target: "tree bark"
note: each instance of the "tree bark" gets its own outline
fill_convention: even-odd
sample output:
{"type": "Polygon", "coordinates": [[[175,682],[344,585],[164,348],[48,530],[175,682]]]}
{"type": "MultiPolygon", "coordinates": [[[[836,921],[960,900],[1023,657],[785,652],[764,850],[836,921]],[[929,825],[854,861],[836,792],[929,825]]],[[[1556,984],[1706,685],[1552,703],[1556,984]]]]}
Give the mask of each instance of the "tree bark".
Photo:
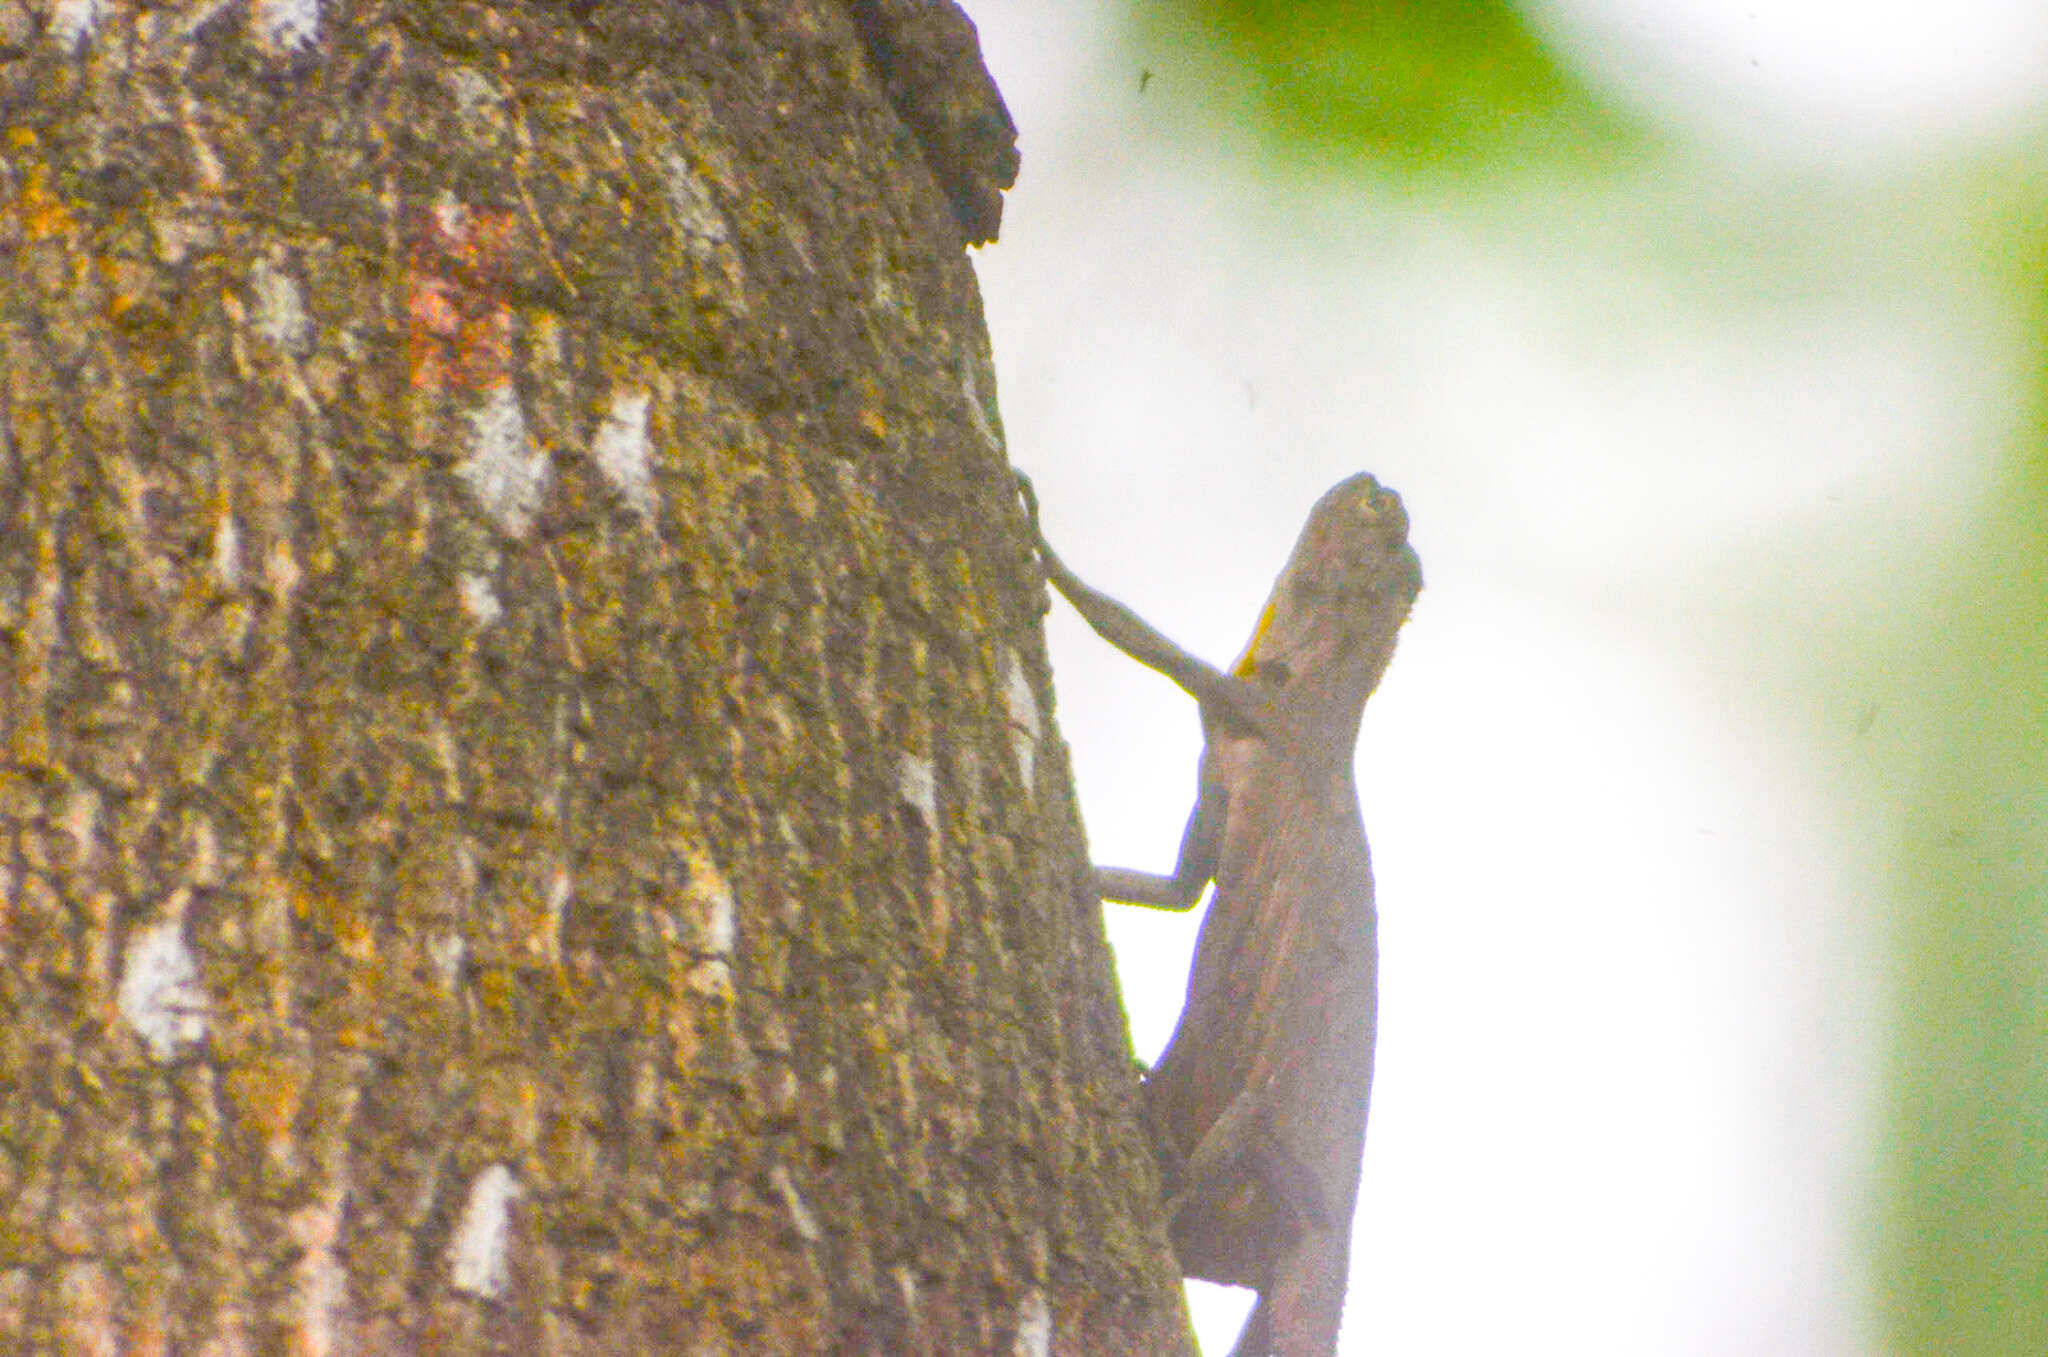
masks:
{"type": "Polygon", "coordinates": [[[966,22],[951,6],[832,0],[343,4],[0,0],[0,1109],[0,1341],[11,1350],[83,1352],[1189,1353],[1192,1347],[1137,1111],[1128,1043],[1049,698],[1038,583],[1007,474],[986,335],[962,240],[990,235],[1015,156],[966,22]]]}

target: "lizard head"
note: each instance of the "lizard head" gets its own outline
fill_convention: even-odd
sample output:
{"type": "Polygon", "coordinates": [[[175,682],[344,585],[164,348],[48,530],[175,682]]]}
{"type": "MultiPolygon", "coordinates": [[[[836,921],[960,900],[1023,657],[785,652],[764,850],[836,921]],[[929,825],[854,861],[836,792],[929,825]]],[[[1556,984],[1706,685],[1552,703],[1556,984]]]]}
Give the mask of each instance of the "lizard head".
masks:
{"type": "Polygon", "coordinates": [[[1359,473],[1337,484],[1318,501],[1295,548],[1287,571],[1302,567],[1298,587],[1331,601],[1350,600],[1359,606],[1395,606],[1404,615],[1422,587],[1420,562],[1408,540],[1409,518],[1399,494],[1382,486],[1370,473],[1359,473]]]}
{"type": "MultiPolygon", "coordinates": [[[[1368,693],[1391,654],[1394,639],[1423,584],[1419,560],[1407,539],[1409,520],[1399,495],[1362,472],[1337,484],[1317,502],[1274,588],[1252,639],[1232,671],[1242,676],[1290,685],[1296,677],[1364,662],[1363,687],[1368,693]]],[[[1347,689],[1356,681],[1336,680],[1347,689]]]]}

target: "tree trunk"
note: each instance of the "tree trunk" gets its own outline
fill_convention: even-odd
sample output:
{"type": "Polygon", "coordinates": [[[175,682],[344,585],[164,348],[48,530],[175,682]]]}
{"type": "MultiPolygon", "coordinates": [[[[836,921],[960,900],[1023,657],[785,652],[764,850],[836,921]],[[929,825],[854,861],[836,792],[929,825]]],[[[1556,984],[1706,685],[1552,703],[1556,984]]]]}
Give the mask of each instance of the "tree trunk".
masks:
{"type": "Polygon", "coordinates": [[[0,1344],[66,1352],[1174,1353],[1191,1351],[1116,994],[1046,683],[1038,584],[1007,475],[985,333],[962,240],[990,235],[1014,155],[966,22],[947,2],[222,3],[0,2],[0,1168],[0,1344]]]}

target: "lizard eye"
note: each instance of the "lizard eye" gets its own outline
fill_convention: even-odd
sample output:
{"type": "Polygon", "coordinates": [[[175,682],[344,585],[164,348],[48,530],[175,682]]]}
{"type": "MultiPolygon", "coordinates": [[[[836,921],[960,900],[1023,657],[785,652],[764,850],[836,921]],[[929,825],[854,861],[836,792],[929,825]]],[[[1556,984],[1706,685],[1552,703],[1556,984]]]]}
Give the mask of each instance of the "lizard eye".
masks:
{"type": "Polygon", "coordinates": [[[1275,660],[1261,663],[1256,667],[1253,677],[1258,681],[1274,687],[1283,687],[1291,680],[1291,668],[1284,662],[1275,660]]]}

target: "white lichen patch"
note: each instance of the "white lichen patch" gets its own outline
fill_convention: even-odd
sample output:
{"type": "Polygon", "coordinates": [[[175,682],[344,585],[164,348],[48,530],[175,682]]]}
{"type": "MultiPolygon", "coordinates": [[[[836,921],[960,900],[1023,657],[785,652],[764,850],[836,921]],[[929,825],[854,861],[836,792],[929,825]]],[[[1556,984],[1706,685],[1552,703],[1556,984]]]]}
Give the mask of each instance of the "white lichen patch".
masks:
{"type": "Polygon", "coordinates": [[[716,957],[730,958],[735,949],[737,938],[737,914],[735,901],[727,882],[707,857],[703,861],[703,869],[693,881],[693,892],[706,907],[703,937],[706,950],[716,957]]]}
{"type": "Polygon", "coordinates": [[[1042,718],[1025,669],[1015,650],[1006,648],[1002,660],[1004,698],[1010,724],[1012,750],[1017,762],[1020,778],[1028,794],[1035,792],[1035,753],[1043,732],[1042,718]]]}
{"type": "Polygon", "coordinates": [[[104,19],[104,0],[59,0],[50,12],[47,31],[53,43],[68,54],[78,55],[90,40],[104,19]]]}
{"type": "Polygon", "coordinates": [[[823,1242],[824,1234],[814,1215],[802,1199],[787,1168],[778,1164],[771,1171],[771,1181],[782,1197],[798,1235],[808,1243],[815,1244],[823,1242]]]}
{"type": "Polygon", "coordinates": [[[962,389],[969,416],[969,422],[992,451],[1003,453],[1002,440],[995,427],[988,407],[984,404],[978,372],[980,365],[972,355],[963,354],[960,367],[962,389]]]}
{"type": "Polygon", "coordinates": [[[101,799],[99,794],[88,786],[76,784],[67,795],[61,823],[72,841],[76,865],[85,866],[94,859],[101,814],[101,799]]]}
{"type": "Polygon", "coordinates": [[[769,1075],[766,1090],[766,1101],[774,1117],[784,1120],[794,1117],[798,1111],[798,1100],[801,1093],[801,1083],[795,1071],[786,1066],[780,1066],[769,1075]]]}
{"type": "Polygon", "coordinates": [[[679,230],[693,247],[701,249],[726,241],[731,233],[729,224],[717,206],[708,186],[692,170],[680,154],[672,150],[662,157],[662,176],[668,199],[679,230]]]}
{"type": "Polygon", "coordinates": [[[905,752],[899,755],[897,770],[897,789],[900,799],[915,810],[929,827],[935,827],[937,820],[937,785],[935,768],[930,760],[905,752]]]}
{"type": "Polygon", "coordinates": [[[503,608],[497,596],[491,578],[481,572],[471,571],[462,573],[458,585],[461,601],[466,612],[482,627],[489,627],[503,616],[503,608]]]}
{"type": "Polygon", "coordinates": [[[738,941],[737,904],[729,883],[709,853],[695,846],[683,850],[690,874],[686,900],[693,916],[696,950],[702,959],[691,972],[691,986],[702,995],[731,998],[733,984],[732,964],[738,941]]]}
{"type": "Polygon", "coordinates": [[[885,314],[895,313],[899,305],[900,296],[887,270],[883,267],[878,269],[872,277],[870,289],[870,303],[874,309],[885,314]]]}
{"type": "Polygon", "coordinates": [[[266,556],[264,566],[265,584],[276,603],[281,614],[288,610],[292,596],[304,575],[296,561],[289,539],[281,537],[274,541],[266,556]]]}
{"type": "Polygon", "coordinates": [[[473,1180],[463,1215],[448,1249],[451,1285],[457,1290],[489,1300],[503,1295],[510,1285],[510,1261],[511,1205],[521,1194],[521,1187],[512,1171],[503,1164],[492,1164],[473,1180]]]}
{"type": "Polygon", "coordinates": [[[252,24],[258,41],[273,52],[291,56],[317,42],[320,18],[320,0],[256,0],[252,13],[252,24]]]}
{"type": "Polygon", "coordinates": [[[309,351],[312,326],[298,281],[265,257],[258,257],[251,270],[251,289],[254,305],[251,323],[257,334],[288,353],[301,355],[309,351]]]}
{"type": "Polygon", "coordinates": [[[208,1015],[207,996],[199,983],[197,963],[185,940],[182,917],[174,917],[140,930],[130,939],[117,996],[117,1006],[124,1019],[140,1034],[155,1060],[164,1063],[174,1058],[180,1049],[204,1038],[208,1015]]]}
{"type": "Polygon", "coordinates": [[[540,508],[548,476],[548,457],[532,440],[515,390],[508,384],[494,388],[470,415],[469,455],[456,471],[486,514],[510,537],[524,537],[540,508]]]}
{"type": "Polygon", "coordinates": [[[1012,1348],[1012,1357],[1049,1357],[1052,1350],[1053,1320],[1048,1301],[1042,1291],[1035,1289],[1024,1298],[1019,1307],[1016,1333],[1012,1348]]]}
{"type": "Polygon", "coordinates": [[[222,589],[231,591],[239,588],[241,579],[241,537],[237,521],[232,512],[223,511],[218,518],[213,539],[213,568],[216,579],[222,589]]]}
{"type": "MultiPolygon", "coordinates": [[[[52,1310],[57,1321],[53,1331],[56,1342],[51,1350],[90,1354],[94,1357],[121,1352],[124,1348],[122,1326],[117,1323],[116,1290],[104,1265],[94,1260],[78,1260],[64,1264],[58,1277],[52,1310]]],[[[10,1324],[10,1328],[19,1333],[19,1325],[10,1324]]]]}
{"type": "Polygon", "coordinates": [[[426,944],[428,958],[445,988],[452,993],[458,987],[467,955],[466,940],[458,933],[451,931],[428,937],[426,944]]]}
{"type": "Polygon", "coordinates": [[[444,189],[436,199],[432,209],[434,224],[444,237],[451,240],[460,238],[466,228],[468,215],[466,207],[452,190],[444,189]]]}
{"type": "Polygon", "coordinates": [[[641,518],[653,518],[658,503],[652,476],[648,430],[649,392],[620,388],[613,391],[608,409],[593,438],[590,453],[601,474],[641,518]]]}
{"type": "Polygon", "coordinates": [[[294,1350],[308,1357],[327,1357],[343,1351],[341,1327],[347,1296],[347,1276],[336,1247],[341,1237],[342,1214],[347,1195],[345,1187],[336,1185],[323,1198],[294,1212],[287,1223],[290,1235],[301,1251],[296,1270],[296,1306],[300,1322],[294,1350]]]}
{"type": "Polygon", "coordinates": [[[159,204],[148,218],[158,258],[163,263],[175,267],[182,264],[207,238],[205,225],[169,206],[159,204]]]}
{"type": "Polygon", "coordinates": [[[557,866],[550,880],[547,902],[548,926],[546,941],[548,954],[552,960],[559,961],[568,915],[569,906],[574,894],[573,879],[566,867],[557,866]]]}
{"type": "MultiPolygon", "coordinates": [[[[207,193],[220,192],[226,184],[226,170],[203,131],[205,123],[197,97],[188,89],[180,89],[178,96],[179,123],[186,136],[192,174],[191,187],[207,193]]],[[[195,238],[193,243],[211,245],[220,238],[218,224],[199,217],[187,217],[184,226],[195,238]]],[[[195,14],[192,21],[196,22],[203,16],[195,14]]],[[[198,30],[188,27],[188,34],[198,30]]]]}
{"type": "Polygon", "coordinates": [[[470,66],[455,66],[446,71],[442,79],[455,99],[458,112],[465,121],[486,125],[496,121],[504,104],[504,96],[486,75],[470,66]]]}

